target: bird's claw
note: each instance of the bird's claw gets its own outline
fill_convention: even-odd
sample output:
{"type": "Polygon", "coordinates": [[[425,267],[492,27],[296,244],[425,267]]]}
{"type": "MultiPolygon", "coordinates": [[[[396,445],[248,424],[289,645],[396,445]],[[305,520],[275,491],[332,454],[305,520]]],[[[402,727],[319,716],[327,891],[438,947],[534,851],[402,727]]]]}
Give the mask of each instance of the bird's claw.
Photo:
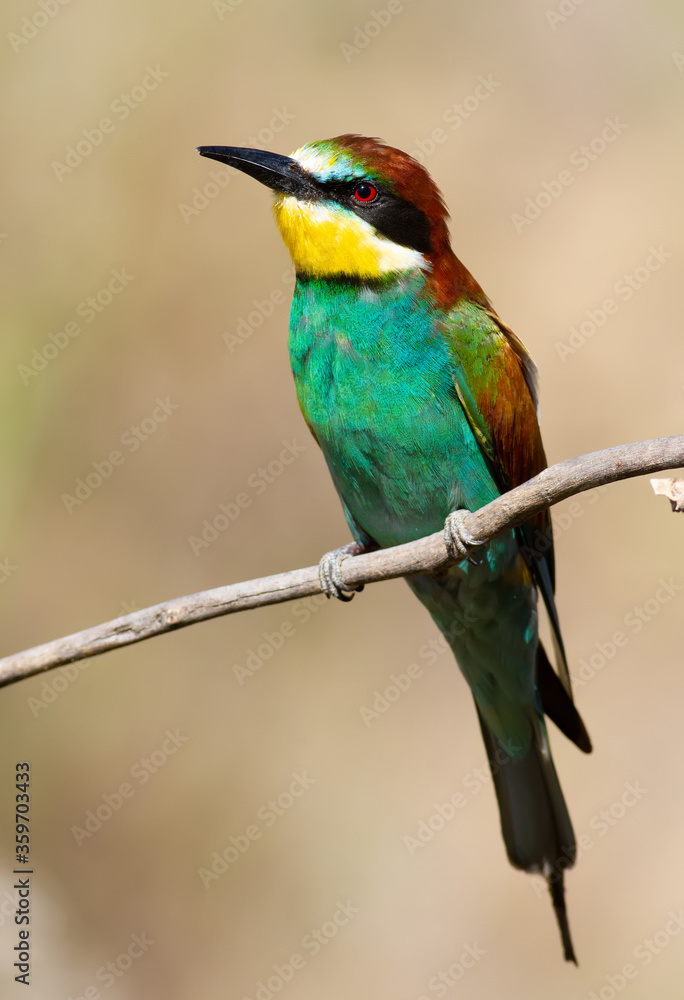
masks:
{"type": "Polygon", "coordinates": [[[472,550],[478,548],[480,544],[465,527],[464,516],[472,512],[465,510],[457,510],[447,516],[444,526],[444,540],[447,551],[452,558],[460,560],[464,559],[474,566],[480,565],[480,561],[473,558],[471,554],[472,550]]]}
{"type": "Polygon", "coordinates": [[[321,558],[318,569],[321,588],[323,593],[329,598],[334,597],[341,601],[348,602],[352,600],[355,593],[363,590],[363,584],[351,589],[345,582],[341,572],[341,564],[345,559],[358,552],[358,548],[355,543],[351,544],[328,552],[321,558]]]}

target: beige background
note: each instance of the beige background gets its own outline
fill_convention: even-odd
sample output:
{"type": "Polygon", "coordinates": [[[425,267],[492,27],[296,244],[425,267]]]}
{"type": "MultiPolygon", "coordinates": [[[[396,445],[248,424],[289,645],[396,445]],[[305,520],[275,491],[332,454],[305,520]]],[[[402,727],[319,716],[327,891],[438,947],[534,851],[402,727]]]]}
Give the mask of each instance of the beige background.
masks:
{"type": "MultiPolygon", "coordinates": [[[[581,5],[548,3],[407,2],[363,38],[372,4],[245,0],[222,4],[71,2],[43,18],[37,3],[9,0],[2,13],[3,81],[0,240],[4,305],[0,372],[1,556],[13,570],[0,586],[1,653],[8,653],[169,597],[310,563],[349,536],[325,468],[297,410],[287,359],[288,258],[272,222],[268,192],[237,173],[197,214],[182,216],[218,167],[193,152],[198,144],[245,144],[254,135],[279,153],[348,130],[374,134],[411,151],[438,139],[426,162],[450,205],[454,246],[540,365],[543,433],[551,462],[630,440],[680,433],[684,398],[682,333],[684,17],[679,3],[590,0],[581,5]],[[122,267],[134,278],[34,376],[19,372],[122,267]],[[195,556],[188,540],[242,492],[250,499],[238,518],[195,556]],[[69,514],[62,498],[115,450],[123,463],[69,514]],[[562,360],[558,346],[609,297],[620,307],[562,360]],[[526,227],[512,219],[566,169],[573,181],[526,227]],[[68,174],[53,167],[105,117],[112,129],[68,174]],[[223,337],[278,292],[270,315],[230,351],[223,337]],[[626,302],[614,286],[649,261],[654,246],[664,259],[626,302]],[[304,451],[262,488],[258,470],[278,458],[285,441],[304,451]],[[586,164],[579,148],[600,136],[607,118],[627,126],[586,164]],[[495,81],[490,96],[472,105],[479,76],[495,81]],[[149,432],[134,451],[127,432],[147,419],[149,432]],[[120,94],[147,95],[124,119],[120,94]],[[167,396],[175,407],[162,423],[150,416],[167,396]]],[[[282,607],[212,622],[95,660],[82,671],[40,678],[1,691],[0,825],[2,840],[0,976],[6,995],[22,994],[9,969],[15,936],[4,894],[11,885],[11,777],[16,760],[29,759],[33,773],[33,993],[39,1000],[82,996],[89,986],[113,1000],[256,997],[258,984],[298,951],[306,961],[277,995],[305,1000],[519,997],[539,1000],[611,995],[626,962],[636,971],[624,990],[629,999],[680,996],[684,965],[684,934],[667,936],[668,913],[684,908],[683,645],[683,526],[640,479],[558,508],[559,606],[573,673],[595,656],[576,697],[595,741],[595,754],[585,758],[554,732],[554,754],[578,833],[589,845],[568,881],[568,899],[580,970],[564,965],[548,898],[505,861],[493,794],[472,777],[485,758],[468,690],[448,654],[429,664],[420,650],[437,632],[402,582],[373,587],[349,606],[282,607]],[[467,805],[414,857],[403,843],[450,796],[465,789],[467,805]],[[387,712],[365,727],[359,711],[413,662],[424,672],[387,712]],[[263,835],[206,890],[197,872],[255,822],[263,835]],[[134,793],[78,847],[73,830],[125,781],[134,793]],[[95,976],[142,932],[155,944],[109,987],[95,976]],[[301,942],[349,900],[359,912],[314,956],[301,942]],[[316,780],[270,827],[259,809],[288,790],[294,771],[316,780]],[[486,952],[456,984],[437,992],[429,982],[473,945],[486,952]],[[240,686],[233,668],[285,625],[282,645],[240,686]],[[161,749],[167,729],[187,738],[142,785],[142,760],[161,749]],[[609,661],[596,651],[618,631],[628,639],[609,661]],[[662,949],[649,963],[634,950],[658,933],[662,949]],[[633,608],[650,608],[638,632],[633,608]]]]}

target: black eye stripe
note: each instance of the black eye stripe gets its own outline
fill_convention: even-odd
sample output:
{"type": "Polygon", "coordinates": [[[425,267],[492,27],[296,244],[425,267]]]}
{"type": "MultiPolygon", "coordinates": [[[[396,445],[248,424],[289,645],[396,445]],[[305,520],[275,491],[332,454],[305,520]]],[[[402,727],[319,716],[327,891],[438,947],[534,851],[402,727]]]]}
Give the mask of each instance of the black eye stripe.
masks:
{"type": "Polygon", "coordinates": [[[318,183],[317,187],[321,197],[333,200],[350,210],[369,223],[382,235],[394,242],[426,254],[431,253],[430,224],[426,215],[413,204],[387,191],[375,181],[364,182],[376,190],[377,196],[368,202],[358,201],[354,196],[354,192],[363,181],[357,179],[349,182],[338,182],[318,183]]]}
{"type": "Polygon", "coordinates": [[[432,249],[430,234],[430,224],[426,215],[411,203],[387,194],[382,201],[378,199],[366,205],[359,204],[355,213],[370,222],[378,232],[394,242],[416,250],[423,254],[429,254],[432,249]]]}

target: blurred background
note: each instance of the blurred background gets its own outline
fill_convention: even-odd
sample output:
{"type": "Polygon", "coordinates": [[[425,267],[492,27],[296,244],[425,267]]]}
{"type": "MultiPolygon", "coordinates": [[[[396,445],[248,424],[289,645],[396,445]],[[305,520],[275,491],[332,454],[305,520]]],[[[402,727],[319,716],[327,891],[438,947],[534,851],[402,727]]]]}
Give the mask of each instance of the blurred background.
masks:
{"type": "MultiPolygon", "coordinates": [[[[289,260],[273,223],[269,193],[255,182],[196,155],[199,144],[259,145],[280,152],[349,130],[379,136],[421,158],[445,194],[455,249],[529,348],[541,371],[541,422],[550,463],[622,442],[681,433],[684,404],[682,157],[684,153],[684,13],[676,2],[533,0],[515,4],[404,0],[334,4],[314,0],[114,3],[9,0],[4,6],[0,249],[3,296],[0,380],[0,653],[4,655],[175,596],[309,564],[350,537],[325,467],[299,413],[288,365],[289,260]]],[[[683,525],[640,478],[556,507],[558,603],[579,703],[596,748],[587,758],[552,730],[554,754],[582,850],[566,890],[580,969],[565,965],[546,888],[507,865],[472,700],[451,656],[430,646],[438,632],[402,581],[371,587],[350,605],[313,600],[205,623],[0,691],[0,864],[0,984],[13,997],[13,788],[14,762],[30,761],[32,777],[32,995],[38,998],[341,998],[546,997],[679,996],[684,965],[684,822],[683,525]],[[460,791],[466,806],[447,807],[460,791]]]]}

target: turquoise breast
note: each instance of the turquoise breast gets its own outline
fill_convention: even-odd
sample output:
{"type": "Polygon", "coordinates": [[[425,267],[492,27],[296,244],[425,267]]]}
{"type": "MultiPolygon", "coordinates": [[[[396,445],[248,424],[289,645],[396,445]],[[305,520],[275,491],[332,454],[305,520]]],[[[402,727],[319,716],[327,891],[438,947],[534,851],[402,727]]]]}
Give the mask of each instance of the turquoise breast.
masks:
{"type": "Polygon", "coordinates": [[[353,531],[359,540],[373,539],[383,546],[402,543],[439,530],[450,510],[463,506],[474,510],[499,494],[454,389],[453,362],[433,307],[421,294],[423,276],[410,276],[373,286],[317,280],[298,280],[292,304],[289,349],[300,407],[324,454],[353,531]]]}

